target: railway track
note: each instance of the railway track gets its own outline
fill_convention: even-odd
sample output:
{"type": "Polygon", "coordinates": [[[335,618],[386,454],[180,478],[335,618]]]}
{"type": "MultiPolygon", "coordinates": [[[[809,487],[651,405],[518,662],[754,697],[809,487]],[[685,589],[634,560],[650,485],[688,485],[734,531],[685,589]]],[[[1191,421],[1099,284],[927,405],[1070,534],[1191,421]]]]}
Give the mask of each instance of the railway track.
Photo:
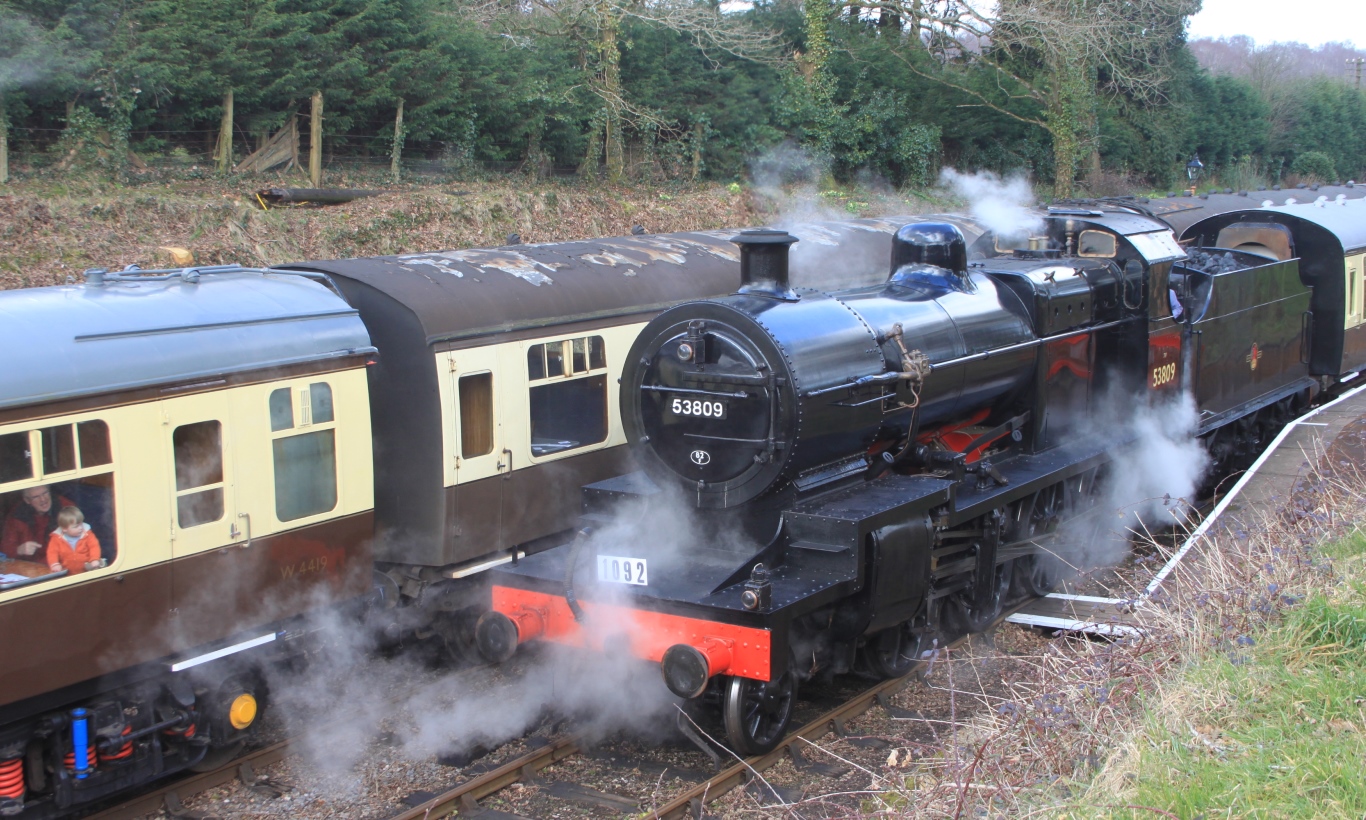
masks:
{"type": "MultiPolygon", "coordinates": [[[[912,717],[893,706],[889,698],[922,674],[929,661],[921,659],[906,675],[868,687],[788,734],[772,752],[743,759],[739,758],[710,777],[689,787],[642,816],[658,820],[702,817],[707,804],[734,790],[762,780],[761,774],[788,757],[800,768],[811,765],[802,754],[803,747],[817,742],[831,734],[846,736],[848,722],[877,706],[895,717],[912,717]]],[[[511,818],[519,817],[505,812],[485,810],[479,802],[515,784],[534,783],[540,772],[584,751],[585,744],[583,735],[572,735],[545,745],[454,787],[390,818],[394,820],[430,820],[451,815],[511,818]]],[[[595,796],[592,789],[581,789],[569,798],[591,803],[595,796]]],[[[624,799],[598,792],[597,803],[607,807],[624,799]]],[[[948,644],[947,650],[956,649],[971,638],[965,635],[948,644]]],[[[988,629],[993,629],[1013,612],[1011,607],[988,629]]],[[[639,807],[622,805],[623,809],[640,815],[639,807]]],[[[783,802],[782,793],[773,790],[772,796],[783,802]]]]}

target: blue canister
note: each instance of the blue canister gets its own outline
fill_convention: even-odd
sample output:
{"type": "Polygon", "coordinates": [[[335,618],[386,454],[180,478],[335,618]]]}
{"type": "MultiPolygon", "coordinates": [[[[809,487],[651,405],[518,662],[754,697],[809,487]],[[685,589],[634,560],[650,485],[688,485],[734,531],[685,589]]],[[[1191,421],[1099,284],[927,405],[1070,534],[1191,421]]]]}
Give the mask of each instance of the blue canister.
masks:
{"type": "Polygon", "coordinates": [[[83,708],[78,708],[71,711],[72,723],[73,754],[75,775],[77,779],[85,779],[89,776],[88,753],[88,734],[87,711],[83,708]]]}

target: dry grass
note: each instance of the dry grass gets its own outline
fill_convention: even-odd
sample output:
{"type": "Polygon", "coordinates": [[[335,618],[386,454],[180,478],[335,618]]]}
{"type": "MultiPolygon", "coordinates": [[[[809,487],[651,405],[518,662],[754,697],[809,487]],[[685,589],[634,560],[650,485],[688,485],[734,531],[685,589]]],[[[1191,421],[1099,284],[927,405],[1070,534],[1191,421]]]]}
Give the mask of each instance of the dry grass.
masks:
{"type": "Polygon", "coordinates": [[[519,233],[523,242],[543,242],[627,234],[636,223],[652,233],[754,225],[761,218],[749,193],[713,185],[634,188],[551,183],[523,184],[514,180],[403,188],[381,196],[325,208],[293,207],[262,210],[252,194],[265,183],[245,180],[239,183],[173,182],[118,188],[93,186],[76,189],[37,182],[9,185],[0,200],[0,288],[57,285],[88,267],[165,266],[170,260],[162,245],[192,249],[199,264],[267,265],[307,259],[338,258],[504,244],[510,233],[519,233]]]}
{"type": "Polygon", "coordinates": [[[170,266],[165,246],[190,248],[199,264],[271,265],[288,262],[502,245],[516,232],[526,244],[625,235],[637,224],[652,233],[745,227],[788,218],[803,220],[927,212],[960,205],[937,191],[899,192],[883,187],[856,186],[828,189],[764,189],[711,183],[614,186],[575,180],[536,180],[512,175],[479,180],[393,184],[376,177],[330,173],[326,185],[384,190],[380,196],[329,207],[279,207],[264,211],[254,192],[267,187],[300,187],[308,184],[296,177],[239,177],[213,180],[157,171],[122,187],[91,178],[60,178],[39,174],[0,187],[0,289],[60,284],[89,267],[170,266]]]}

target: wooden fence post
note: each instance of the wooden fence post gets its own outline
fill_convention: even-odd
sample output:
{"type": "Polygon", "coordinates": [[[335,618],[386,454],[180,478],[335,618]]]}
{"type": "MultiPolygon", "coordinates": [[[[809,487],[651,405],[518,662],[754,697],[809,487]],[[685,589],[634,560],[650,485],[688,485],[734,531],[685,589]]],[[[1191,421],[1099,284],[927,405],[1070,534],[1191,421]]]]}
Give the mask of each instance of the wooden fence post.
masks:
{"type": "Polygon", "coordinates": [[[312,187],[317,188],[321,187],[322,163],[322,130],[323,96],[321,91],[316,91],[312,97],[311,118],[311,134],[309,174],[312,187]]]}
{"type": "Polygon", "coordinates": [[[400,179],[400,163],[403,144],[403,121],[405,100],[399,97],[395,123],[394,136],[391,160],[391,174],[393,182],[397,183],[400,179]]]}
{"type": "Polygon", "coordinates": [[[8,131],[7,110],[3,91],[0,89],[0,184],[8,183],[8,131]]]}
{"type": "Polygon", "coordinates": [[[223,111],[218,141],[215,153],[219,173],[226,173],[232,166],[232,139],[234,108],[234,91],[230,88],[225,95],[223,105],[223,111]]]}

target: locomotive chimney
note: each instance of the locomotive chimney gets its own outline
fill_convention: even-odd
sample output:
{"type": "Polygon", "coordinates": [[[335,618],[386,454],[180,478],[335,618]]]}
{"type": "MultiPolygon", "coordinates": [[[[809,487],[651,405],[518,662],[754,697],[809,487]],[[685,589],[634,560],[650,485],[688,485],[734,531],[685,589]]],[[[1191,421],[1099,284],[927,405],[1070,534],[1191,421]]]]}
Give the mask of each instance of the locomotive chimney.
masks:
{"type": "Polygon", "coordinates": [[[782,230],[760,229],[743,231],[731,240],[740,247],[741,277],[740,293],[757,293],[785,299],[797,299],[796,294],[791,290],[789,282],[789,247],[799,239],[782,230]]]}

